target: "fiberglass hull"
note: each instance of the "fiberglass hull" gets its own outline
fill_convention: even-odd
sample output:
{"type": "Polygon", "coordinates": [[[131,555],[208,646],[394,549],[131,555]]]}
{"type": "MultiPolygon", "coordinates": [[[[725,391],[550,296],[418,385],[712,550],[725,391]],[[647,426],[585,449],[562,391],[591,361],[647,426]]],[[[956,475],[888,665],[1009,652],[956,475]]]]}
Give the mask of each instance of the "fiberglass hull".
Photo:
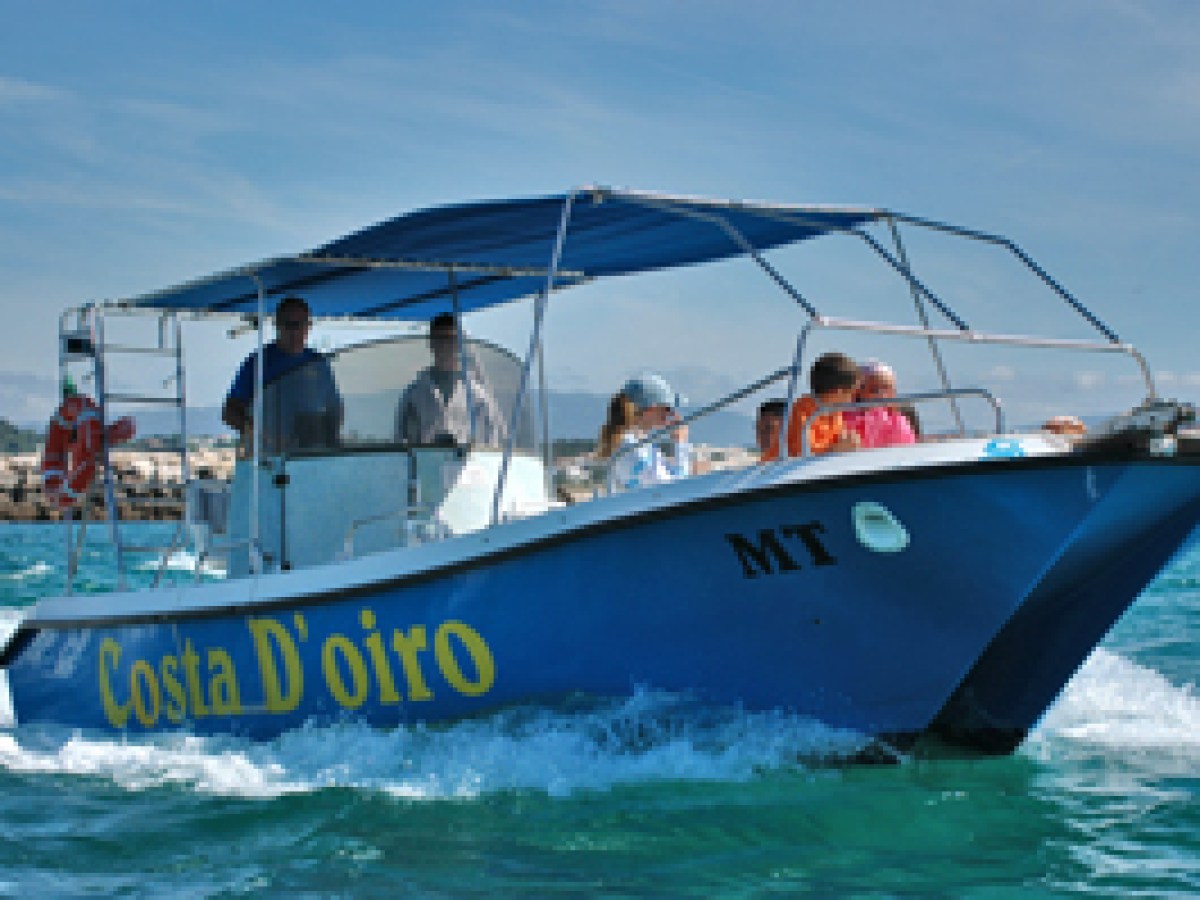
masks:
{"type": "Polygon", "coordinates": [[[995,723],[1023,737],[1104,633],[1172,554],[1200,513],[1200,465],[1182,460],[1108,460],[1063,456],[921,467],[727,491],[673,503],[670,485],[661,504],[606,517],[607,499],[588,504],[588,521],[569,528],[575,508],[553,513],[569,526],[538,530],[537,521],[498,526],[479,541],[496,547],[454,560],[452,544],[379,554],[370,564],[381,572],[394,554],[440,553],[437,565],[401,576],[324,582],[312,570],[262,577],[278,589],[265,601],[254,579],[222,585],[222,604],[185,606],[170,599],[131,613],[98,597],[73,597],[75,608],[95,603],[94,611],[56,618],[34,614],[5,655],[18,723],[55,722],[79,727],[136,732],[178,728],[267,738],[305,723],[355,718],[381,725],[453,719],[517,703],[550,702],[572,695],[622,696],[639,686],[688,694],[705,703],[787,710],[838,727],[906,743],[934,726],[958,743],[983,746],[995,723]],[[864,509],[885,510],[892,522],[873,538],[859,520],[864,509]],[[521,527],[530,539],[504,545],[503,531],[521,527]],[[963,703],[983,692],[988,702],[963,703]],[[1085,576],[1121,571],[1119,578],[1085,576]]]}

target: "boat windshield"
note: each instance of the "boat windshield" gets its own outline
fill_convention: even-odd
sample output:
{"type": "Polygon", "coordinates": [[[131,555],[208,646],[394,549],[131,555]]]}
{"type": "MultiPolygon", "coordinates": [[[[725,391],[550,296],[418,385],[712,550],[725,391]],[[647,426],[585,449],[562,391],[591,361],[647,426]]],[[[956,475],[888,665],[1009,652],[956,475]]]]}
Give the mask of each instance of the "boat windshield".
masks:
{"type": "MultiPolygon", "coordinates": [[[[425,336],[405,336],[348,347],[313,359],[266,384],[263,394],[263,452],[268,454],[316,452],[389,446],[471,446],[502,448],[507,439],[521,372],[521,362],[506,350],[482,340],[465,340],[466,378],[462,375],[461,355],[455,353],[452,369],[438,369],[425,336]]],[[[516,427],[516,450],[536,451],[531,399],[527,397],[516,427]]]]}

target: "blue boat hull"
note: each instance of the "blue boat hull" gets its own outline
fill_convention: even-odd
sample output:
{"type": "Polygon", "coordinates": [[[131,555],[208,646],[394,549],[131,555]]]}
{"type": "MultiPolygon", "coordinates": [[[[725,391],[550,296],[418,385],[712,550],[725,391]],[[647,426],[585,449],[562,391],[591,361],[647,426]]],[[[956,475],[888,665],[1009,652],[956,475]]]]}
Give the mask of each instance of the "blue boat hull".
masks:
{"type": "Polygon", "coordinates": [[[935,728],[966,743],[989,726],[1023,736],[1123,610],[1175,551],[1200,514],[1200,466],[1184,461],[1084,461],[1077,457],[937,467],[774,486],[625,516],[422,574],[310,594],[303,570],[286,575],[295,597],[265,607],[247,601],[235,608],[180,615],[169,604],[134,621],[36,622],[9,657],[8,676],[18,720],[131,732],[174,729],[268,737],[303,724],[354,718],[381,725],[460,718],[513,704],[550,701],[573,695],[620,696],[639,686],[686,693],[705,703],[791,711],[839,727],[905,742],[935,728]],[[855,509],[862,503],[884,508],[904,527],[905,546],[872,546],[855,527],[855,509]]]}
{"type": "Polygon", "coordinates": [[[1036,724],[1078,668],[1178,547],[1184,544],[1200,519],[1194,504],[1179,504],[1171,479],[1130,478],[1108,499],[1105,509],[1087,521],[1050,571],[1035,585],[1018,610],[993,639],[931,726],[930,734],[955,747],[996,754],[1013,752],[1036,724]],[[1159,503],[1164,510],[1175,504],[1178,510],[1152,521],[1141,520],[1137,512],[1149,503],[1159,503]]]}

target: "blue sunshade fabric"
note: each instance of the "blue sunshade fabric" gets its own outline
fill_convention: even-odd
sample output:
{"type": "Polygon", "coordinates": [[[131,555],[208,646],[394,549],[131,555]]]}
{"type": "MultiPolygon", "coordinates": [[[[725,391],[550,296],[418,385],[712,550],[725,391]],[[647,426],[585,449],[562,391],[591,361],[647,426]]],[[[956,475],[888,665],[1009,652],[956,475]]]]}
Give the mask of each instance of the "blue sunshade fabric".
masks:
{"type": "MultiPolygon", "coordinates": [[[[262,281],[269,311],[281,297],[294,293],[306,297],[317,317],[355,316],[423,320],[450,308],[453,293],[463,313],[531,295],[543,290],[568,194],[536,198],[480,202],[432,208],[392,218],[296,256],[266,261],[129,301],[132,306],[202,312],[253,313],[257,308],[257,286],[250,273],[262,281]]],[[[830,231],[848,229],[885,215],[879,210],[758,205],[592,189],[574,193],[555,288],[598,278],[707,262],[796,242],[830,231]]]]}

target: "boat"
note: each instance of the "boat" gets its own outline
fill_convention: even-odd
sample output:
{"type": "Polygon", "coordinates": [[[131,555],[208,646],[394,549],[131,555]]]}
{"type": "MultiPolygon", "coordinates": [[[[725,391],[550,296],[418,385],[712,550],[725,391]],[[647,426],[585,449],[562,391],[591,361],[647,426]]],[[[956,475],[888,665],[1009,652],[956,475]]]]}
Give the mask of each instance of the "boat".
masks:
{"type": "MultiPolygon", "coordinates": [[[[1200,455],[1191,406],[1159,397],[1146,360],[1013,242],[999,235],[882,209],[732,201],[590,186],[555,195],[434,207],[399,216],[306,251],[249,264],[141,296],[90,304],[63,313],[60,367],[96,390],[98,482],[121,581],[116,592],[46,597],[29,609],[0,655],[16,720],[135,735],[167,730],[268,739],[292,729],[352,720],[385,727],[451,721],[514,706],[625,696],[641,688],[670,692],[702,704],[798,714],[903,753],[928,745],[952,752],[1002,754],[1017,748],[1105,634],[1187,539],[1200,516],[1200,455]],[[795,456],[624,492],[602,484],[590,499],[566,503],[552,488],[542,355],[546,309],[581,286],[724,260],[745,264],[782,292],[781,329],[798,320],[794,350],[760,378],[687,414],[689,424],[774,390],[800,396],[816,331],[864,332],[927,345],[943,375],[939,389],[901,395],[897,403],[988,406],[986,428],[960,428],[910,445],[795,456]],[[460,358],[493,392],[505,426],[489,440],[404,440],[394,427],[398,398],[429,360],[423,335],[377,336],[319,358],[337,379],[339,409],[283,410],[306,366],[268,384],[257,366],[253,434],[230,484],[191,475],[181,323],[213,318],[257,331],[259,344],[277,303],[300,294],[318,319],[421,325],[448,311],[458,319],[497,304],[523,302],[532,310],[529,344],[520,354],[481,340],[460,339],[460,358]],[[989,387],[955,385],[939,353],[951,344],[1119,355],[1135,366],[1146,397],[1080,436],[1007,428],[1002,403],[989,387]],[[126,574],[140,551],[117,514],[109,437],[119,412],[137,404],[163,403],[177,415],[188,512],[161,558],[187,548],[202,562],[222,560],[227,578],[131,586],[126,574]],[[927,231],[1004,255],[1094,332],[1082,339],[975,330],[909,263],[902,234],[927,231]],[[774,251],[801,243],[849,239],[866,248],[921,315],[917,324],[827,316],[770,261],[774,251]],[[118,392],[112,372],[121,355],[158,359],[178,374],[166,396],[118,392]],[[155,323],[146,346],[122,346],[113,335],[125,319],[155,323]]],[[[72,506],[63,526],[71,579],[94,503],[72,506]]]]}

